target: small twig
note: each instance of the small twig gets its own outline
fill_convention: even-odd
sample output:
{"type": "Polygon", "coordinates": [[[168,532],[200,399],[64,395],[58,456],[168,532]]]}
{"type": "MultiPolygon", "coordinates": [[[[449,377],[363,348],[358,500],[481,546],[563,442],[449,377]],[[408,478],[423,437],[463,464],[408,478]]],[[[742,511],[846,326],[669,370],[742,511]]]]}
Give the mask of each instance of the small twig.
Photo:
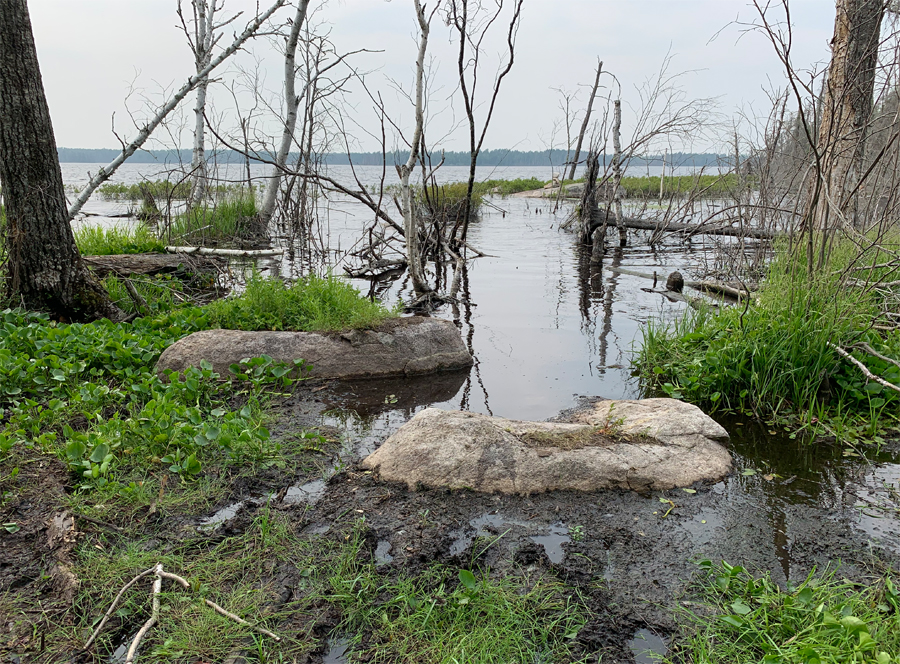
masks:
{"type": "Polygon", "coordinates": [[[128,650],[127,655],[125,660],[125,664],[133,664],[140,641],[153,626],[157,622],[159,613],[160,603],[159,597],[161,592],[162,582],[162,564],[158,563],[154,569],[156,578],[154,581],[152,591],[152,607],[151,616],[142,626],[135,636],[128,650]]]}
{"type": "Polygon", "coordinates": [[[116,608],[124,593],[142,578],[154,572],[156,568],[152,567],[140,573],[124,586],[119,592],[101,621],[97,627],[81,650],[86,651],[97,637],[116,608]]]}
{"type": "Polygon", "coordinates": [[[900,392],[900,387],[875,375],[861,362],[855,358],[847,351],[827,341],[826,345],[834,349],[838,354],[847,359],[859,368],[866,377],[866,378],[884,386],[897,392],[900,392]]]}
{"type": "Polygon", "coordinates": [[[77,518],[94,524],[120,533],[123,529],[115,525],[95,518],[80,514],[74,513],[73,515],[77,518]]]}
{"type": "Polygon", "coordinates": [[[852,347],[862,350],[867,353],[884,361],[892,364],[900,368],[900,363],[896,360],[881,354],[873,349],[870,345],[864,342],[858,342],[852,347]]]}
{"type": "Polygon", "coordinates": [[[143,313],[149,311],[149,309],[146,301],[138,292],[130,279],[123,279],[124,284],[128,293],[135,305],[138,312],[143,313]]]}

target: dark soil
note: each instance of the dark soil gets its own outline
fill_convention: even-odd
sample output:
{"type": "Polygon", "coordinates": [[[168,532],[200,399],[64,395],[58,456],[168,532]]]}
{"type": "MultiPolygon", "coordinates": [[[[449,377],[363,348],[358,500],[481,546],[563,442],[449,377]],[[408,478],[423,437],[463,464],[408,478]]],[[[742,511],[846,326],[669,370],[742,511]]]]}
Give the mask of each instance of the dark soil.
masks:
{"type": "MultiPolygon", "coordinates": [[[[202,538],[209,542],[242,533],[265,501],[291,518],[295,530],[310,538],[343,539],[348,524],[364,517],[365,543],[362,555],[375,562],[385,578],[414,574],[436,563],[458,568],[489,570],[492,575],[546,574],[558,578],[583,597],[592,616],[576,638],[575,652],[591,661],[635,662],[630,642],[640,630],[664,636],[676,634],[675,607],[689,598],[699,559],[725,560],[758,572],[769,572],[779,584],[840,561],[840,574],[860,581],[888,566],[900,567],[900,541],[896,515],[885,519],[883,533],[861,527],[854,492],[863,485],[867,464],[847,465],[838,450],[784,452],[783,448],[736,436],[732,441],[737,473],[719,483],[644,495],[626,491],[558,492],[528,496],[485,495],[468,491],[420,490],[382,483],[355,465],[363,453],[412,414],[416,404],[391,402],[395,387],[379,385],[377,403],[359,404],[357,411],[370,416],[357,440],[344,441],[342,458],[351,462],[308,499],[290,502],[288,487],[307,486],[321,476],[285,477],[271,470],[263,477],[234,483],[229,498],[216,507],[222,517],[202,538]],[[389,427],[376,425],[396,413],[389,427]]],[[[0,521],[18,525],[17,533],[0,533],[0,661],[60,661],[50,644],[41,645],[42,622],[72,606],[45,573],[58,559],[47,545],[47,525],[61,508],[69,477],[61,462],[22,458],[14,495],[0,507],[0,521]],[[9,653],[28,653],[19,660],[8,660],[9,653]]],[[[338,393],[326,383],[310,383],[277,406],[272,435],[285,436],[320,423],[324,411],[349,399],[346,386],[338,393]]],[[[165,550],[185,546],[197,548],[198,526],[213,513],[147,518],[143,531],[134,533],[149,547],[165,550]]],[[[323,604],[280,625],[280,629],[307,634],[317,649],[307,655],[309,662],[323,662],[326,640],[341,620],[333,607],[323,604]]],[[[302,573],[272,561],[272,578],[280,605],[302,594],[302,573]]],[[[76,521],[81,529],[105,530],[104,524],[76,521]]],[[[572,411],[561,414],[557,421],[572,419],[572,411]]]]}

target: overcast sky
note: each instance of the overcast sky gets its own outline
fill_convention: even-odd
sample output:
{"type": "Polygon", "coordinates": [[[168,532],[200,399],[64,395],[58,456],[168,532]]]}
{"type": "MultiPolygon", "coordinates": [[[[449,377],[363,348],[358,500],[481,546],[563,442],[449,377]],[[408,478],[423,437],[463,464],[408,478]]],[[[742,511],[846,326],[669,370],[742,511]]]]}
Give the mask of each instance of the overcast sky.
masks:
{"type": "MultiPolygon", "coordinates": [[[[759,18],[747,0],[525,0],[514,68],[503,87],[485,148],[547,149],[553,137],[553,127],[561,118],[557,87],[575,91],[592,80],[596,58],[621,81],[627,110],[638,105],[635,87],[658,72],[668,52],[672,55],[670,73],[686,72],[679,80],[688,98],[716,98],[719,110],[727,119],[741,112],[764,116],[769,106],[767,91],[785,85],[782,68],[765,37],[742,26],[759,18]]],[[[141,112],[141,93],[159,101],[162,88],[176,89],[191,72],[193,62],[175,13],[176,0],[29,0],[35,38],[58,145],[69,147],[117,147],[111,128],[113,112],[117,131],[125,138],[134,134],[124,103],[132,84],[136,89],[129,106],[141,112]]],[[[357,55],[354,64],[367,72],[371,89],[382,91],[402,128],[412,119],[411,109],[391,88],[389,78],[409,86],[416,52],[413,0],[312,0],[311,7],[317,7],[316,20],[328,30],[339,51],[365,48],[382,52],[357,55]]],[[[802,69],[827,59],[834,18],[833,0],[791,0],[795,64],[802,69]]],[[[434,20],[430,52],[434,70],[431,108],[435,116],[431,137],[449,132],[460,113],[451,98],[456,59],[448,27],[434,20]]],[[[252,69],[257,61],[266,87],[273,96],[281,84],[281,68],[273,43],[260,39],[223,74],[223,82],[233,81],[234,67],[252,69]]],[[[366,97],[357,90],[347,98],[359,121],[374,131],[366,97]]],[[[459,129],[442,142],[449,149],[467,149],[467,135],[459,129]]],[[[213,99],[222,114],[234,106],[222,83],[213,99]]],[[[252,11],[256,4],[248,0],[226,0],[227,11],[252,11]]],[[[487,47],[489,56],[500,53],[502,35],[487,47]]],[[[375,144],[356,131],[362,149],[375,149],[375,144]]],[[[706,138],[693,145],[698,150],[710,148],[706,138]]],[[[189,132],[177,140],[189,147],[189,132]]],[[[282,18],[292,15],[293,9],[282,9],[282,18]]],[[[772,18],[783,19],[783,13],[773,10],[772,18]]],[[[582,92],[579,109],[587,96],[582,92]]]]}

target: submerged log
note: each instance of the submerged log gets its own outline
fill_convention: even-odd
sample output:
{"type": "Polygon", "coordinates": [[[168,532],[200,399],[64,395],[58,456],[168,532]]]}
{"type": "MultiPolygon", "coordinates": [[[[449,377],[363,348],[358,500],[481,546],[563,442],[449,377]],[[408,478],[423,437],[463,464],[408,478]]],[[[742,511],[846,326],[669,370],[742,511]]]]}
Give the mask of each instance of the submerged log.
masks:
{"type": "Polygon", "coordinates": [[[123,254],[119,255],[95,256],[84,256],[82,261],[101,278],[113,274],[120,276],[143,275],[151,275],[180,272],[186,273],[209,272],[217,272],[225,268],[227,264],[225,259],[213,256],[195,256],[164,254],[123,254]]]}
{"type": "MultiPolygon", "coordinates": [[[[622,218],[622,225],[626,228],[641,230],[645,230],[669,232],[680,232],[690,235],[700,234],[709,235],[737,237],[765,240],[770,240],[784,235],[784,232],[764,229],[746,228],[737,228],[730,226],[716,225],[691,224],[670,222],[666,223],[657,221],[631,218],[622,218]]],[[[607,220],[606,212],[598,209],[592,214],[591,221],[593,228],[603,227],[607,220]]]]}

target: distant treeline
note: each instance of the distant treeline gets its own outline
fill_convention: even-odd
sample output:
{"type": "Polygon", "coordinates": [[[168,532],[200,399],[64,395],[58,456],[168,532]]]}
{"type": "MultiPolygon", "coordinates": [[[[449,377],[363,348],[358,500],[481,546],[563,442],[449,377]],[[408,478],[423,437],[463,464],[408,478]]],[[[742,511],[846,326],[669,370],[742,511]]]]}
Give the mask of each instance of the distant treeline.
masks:
{"type": "MultiPolygon", "coordinates": [[[[479,166],[508,166],[561,167],[566,160],[566,152],[561,150],[528,151],[506,150],[483,150],[479,156],[478,162],[479,166]]],[[[59,161],[65,163],[110,163],[121,151],[113,149],[87,149],[58,147],[59,161]]],[[[191,150],[169,150],[165,151],[139,151],[128,159],[133,163],[151,163],[165,165],[191,164],[191,150]]],[[[673,153],[666,156],[666,165],[702,167],[727,164],[730,160],[724,155],[705,153],[673,153]]],[[[351,162],[358,165],[382,165],[384,157],[380,152],[329,154],[322,156],[324,163],[332,165],[345,165],[351,162]]],[[[450,166],[469,166],[469,152],[444,152],[444,164],[450,166]]],[[[219,163],[245,163],[244,155],[231,151],[223,151],[215,154],[212,158],[219,163]]],[[[636,157],[630,161],[632,166],[660,166],[664,160],[662,156],[636,157]]],[[[387,165],[406,162],[409,152],[396,152],[387,154],[387,165]]],[[[440,151],[434,151],[431,157],[433,164],[437,164],[441,157],[440,151]]],[[[613,155],[603,155],[607,164],[611,161],[613,155]]]]}

